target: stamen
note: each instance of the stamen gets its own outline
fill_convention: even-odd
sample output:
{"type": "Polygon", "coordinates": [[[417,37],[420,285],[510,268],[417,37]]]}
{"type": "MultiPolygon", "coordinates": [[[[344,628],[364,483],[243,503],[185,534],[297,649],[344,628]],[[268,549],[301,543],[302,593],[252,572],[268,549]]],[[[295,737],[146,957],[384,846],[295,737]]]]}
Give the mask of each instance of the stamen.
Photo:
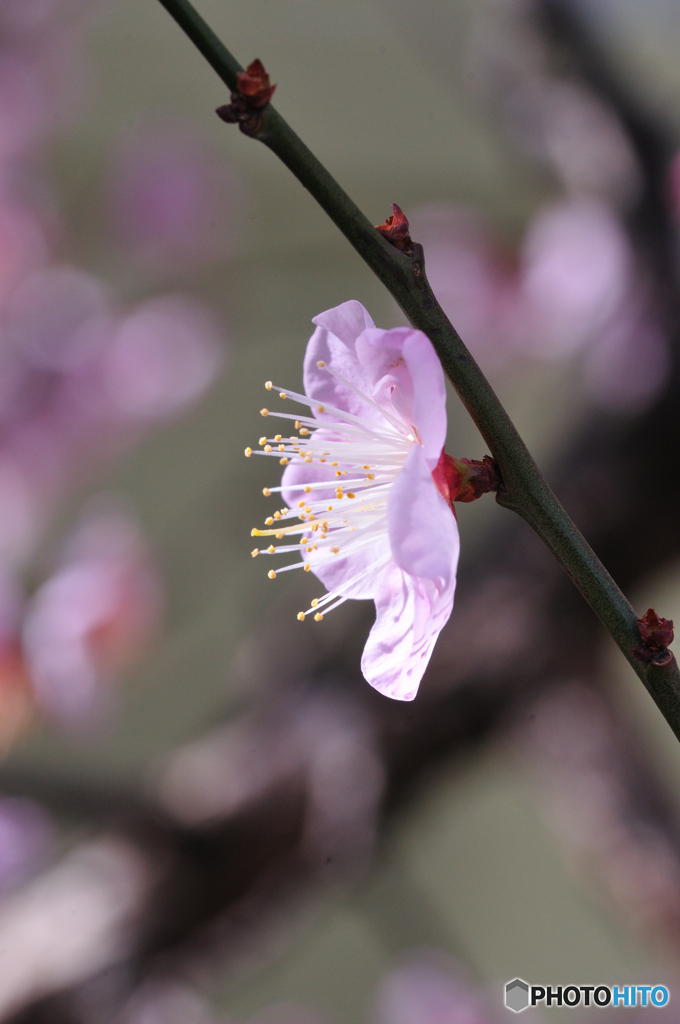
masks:
{"type": "Polygon", "coordinates": [[[262,492],[265,497],[267,497],[271,496],[271,491],[268,487],[264,487],[262,492]]]}
{"type": "Polygon", "coordinates": [[[249,447],[247,447],[244,453],[246,457],[251,457],[253,453],[252,449],[249,447]]]}
{"type": "Polygon", "coordinates": [[[274,579],[276,578],[276,574],[274,570],[269,570],[268,575],[268,576],[270,579],[274,579]]]}
{"type": "Polygon", "coordinates": [[[304,621],[305,617],[305,613],[301,610],[297,615],[297,619],[300,621],[304,621]]]}
{"type": "Polygon", "coordinates": [[[256,548],[251,551],[251,555],[253,558],[258,556],[259,554],[259,549],[256,548]]]}
{"type": "Polygon", "coordinates": [[[260,414],[263,416],[268,416],[269,414],[269,410],[265,408],[264,408],[260,410],[260,414]]]}

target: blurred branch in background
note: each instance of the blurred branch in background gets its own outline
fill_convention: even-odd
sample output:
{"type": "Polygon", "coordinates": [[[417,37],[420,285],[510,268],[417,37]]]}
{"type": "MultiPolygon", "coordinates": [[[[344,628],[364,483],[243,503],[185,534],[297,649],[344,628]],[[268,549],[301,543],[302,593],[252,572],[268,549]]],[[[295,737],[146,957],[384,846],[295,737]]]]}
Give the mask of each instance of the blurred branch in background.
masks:
{"type": "MultiPolygon", "coordinates": [[[[265,683],[252,706],[174,750],[145,790],[64,783],[8,768],[1,775],[0,830],[18,849],[0,908],[0,948],[12,951],[0,975],[0,1013],[17,1024],[175,1024],[209,1024],[220,1019],[202,995],[215,975],[244,976],[279,954],[312,892],[361,883],[383,852],[399,811],[421,799],[444,761],[459,767],[502,737],[535,773],[562,850],[619,919],[676,955],[680,932],[680,836],[677,813],[639,736],[618,707],[601,651],[601,629],[553,558],[519,520],[480,538],[462,566],[458,611],[441,637],[419,699],[407,711],[371,692],[357,675],[363,620],[312,665],[301,632],[279,645],[275,626],[256,627],[249,641],[251,684],[265,683]],[[56,816],[78,808],[94,832],[60,857],[43,806],[56,816]]],[[[538,3],[494,9],[492,25],[470,38],[471,57],[499,123],[558,179],[564,198],[537,213],[512,260],[479,221],[454,209],[444,218],[421,212],[430,271],[446,308],[463,323],[481,362],[547,360],[576,349],[593,400],[589,420],[577,430],[551,477],[563,502],[621,584],[630,590],[679,554],[680,481],[668,468],[680,459],[678,298],[675,217],[668,177],[673,150],[663,129],[626,97],[587,25],[566,4],[538,3]]],[[[215,343],[201,311],[186,350],[179,341],[178,372],[156,370],[169,334],[189,309],[149,300],[131,313],[102,315],[98,297],[94,311],[107,328],[71,362],[73,331],[35,330],[17,349],[22,378],[41,369],[45,399],[11,415],[8,439],[48,421],[47,438],[61,438],[52,410],[75,395],[75,408],[90,410],[76,433],[96,460],[131,435],[127,413],[108,419],[109,405],[154,411],[132,421],[136,431],[183,407],[206,387],[216,367],[215,343]],[[114,442],[97,448],[100,409],[114,442]],[[110,373],[126,386],[95,388],[110,373]]],[[[135,637],[119,615],[130,608],[129,571],[147,613],[157,602],[157,585],[129,521],[101,537],[98,515],[112,515],[108,504],[87,514],[58,566],[8,633],[25,694],[46,693],[45,706],[64,714],[60,678],[91,680],[88,658],[105,636],[135,637]],[[63,632],[64,594],[75,593],[74,614],[63,632]]],[[[427,1024],[463,1016],[473,1024],[503,1019],[484,992],[447,962],[430,956],[393,970],[376,996],[378,1024],[427,1024]]],[[[38,272],[89,295],[100,286],[78,272],[49,266],[47,246],[38,272]]],[[[306,1023],[304,1009],[288,1007],[257,1018],[264,1024],[306,1023]]],[[[45,310],[91,308],[70,298],[45,310]]]]}

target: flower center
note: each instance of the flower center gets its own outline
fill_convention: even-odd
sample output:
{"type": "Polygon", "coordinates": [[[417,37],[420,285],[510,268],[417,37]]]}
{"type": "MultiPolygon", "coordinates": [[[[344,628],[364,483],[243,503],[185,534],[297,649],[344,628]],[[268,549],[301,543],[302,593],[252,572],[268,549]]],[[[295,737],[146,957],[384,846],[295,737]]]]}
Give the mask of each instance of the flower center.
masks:
{"type": "Polygon", "coordinates": [[[268,571],[273,580],[279,573],[295,569],[314,570],[323,580],[325,568],[343,561],[347,572],[325,595],[312,601],[310,608],[296,616],[302,621],[311,613],[318,622],[329,612],[363,589],[391,560],[387,528],[387,498],[392,484],[401,471],[411,447],[418,441],[412,429],[344,381],[382,416],[379,421],[363,418],[267,383],[267,389],[333,417],[327,420],[261,409],[261,415],[293,421],[296,434],[260,438],[261,450],[245,449],[246,457],[255,454],[278,458],[281,465],[297,468],[282,485],[264,488],[265,497],[285,491],[290,501],[294,497],[294,508],[283,507],[265,519],[265,529],[252,529],[251,535],[285,542],[251,551],[252,556],[297,553],[304,559],[268,571]]]}

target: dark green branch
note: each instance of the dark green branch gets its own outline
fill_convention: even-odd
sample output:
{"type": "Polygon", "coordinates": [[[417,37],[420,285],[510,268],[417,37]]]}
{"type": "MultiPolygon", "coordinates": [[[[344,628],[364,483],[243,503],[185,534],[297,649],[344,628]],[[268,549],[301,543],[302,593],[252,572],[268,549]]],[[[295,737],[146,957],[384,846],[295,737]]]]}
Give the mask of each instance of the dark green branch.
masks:
{"type": "MultiPolygon", "coordinates": [[[[680,740],[680,673],[674,660],[663,668],[643,664],[631,652],[640,641],[636,613],[549,488],[500,401],[438,303],[426,279],[422,249],[417,246],[413,257],[406,256],[382,237],[336,181],[271,105],[266,111],[255,137],[271,149],[303,184],[393,296],[413,326],[425,332],[432,341],[445,370],[485,440],[503,478],[503,488],[497,500],[523,517],[555,554],[647,688],[676,735],[680,740]]],[[[241,67],[187,0],[160,0],[232,92],[236,89],[241,67]]]]}

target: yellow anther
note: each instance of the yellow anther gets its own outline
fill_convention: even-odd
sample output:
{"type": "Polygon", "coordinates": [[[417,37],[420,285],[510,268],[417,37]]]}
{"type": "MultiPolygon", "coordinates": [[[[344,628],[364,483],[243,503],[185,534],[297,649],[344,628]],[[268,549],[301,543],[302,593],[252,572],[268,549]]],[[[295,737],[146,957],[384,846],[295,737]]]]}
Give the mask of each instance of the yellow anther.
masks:
{"type": "Polygon", "coordinates": [[[328,532],[328,522],[324,520],[321,524],[321,528],[324,533],[328,532]]]}
{"type": "Polygon", "coordinates": [[[305,505],[305,501],[303,500],[301,500],[297,503],[297,507],[300,508],[304,506],[305,505]]]}
{"type": "Polygon", "coordinates": [[[374,480],[375,478],[373,474],[366,474],[367,479],[370,480],[374,480]]]}
{"type": "Polygon", "coordinates": [[[276,578],[276,574],[274,570],[269,570],[268,575],[268,576],[270,579],[274,579],[276,578]]]}
{"type": "Polygon", "coordinates": [[[278,451],[283,452],[285,451],[285,445],[283,444],[279,444],[278,447],[278,451]]]}
{"type": "Polygon", "coordinates": [[[355,494],[352,492],[347,492],[347,495],[346,495],[348,499],[353,499],[355,498],[355,494]]]}
{"type": "Polygon", "coordinates": [[[332,466],[337,466],[338,464],[337,460],[336,462],[332,462],[331,465],[332,466]]]}
{"type": "Polygon", "coordinates": [[[305,617],[305,613],[301,610],[297,615],[297,619],[300,621],[304,621],[305,617]]]}
{"type": "Polygon", "coordinates": [[[362,466],[363,469],[367,470],[371,468],[370,465],[366,465],[362,466]]]}
{"type": "Polygon", "coordinates": [[[264,449],[265,452],[272,452],[272,446],[269,444],[265,444],[264,449]]]}
{"type": "Polygon", "coordinates": [[[271,492],[269,488],[268,487],[264,487],[262,492],[264,496],[268,497],[271,496],[271,492]]]}
{"type": "Polygon", "coordinates": [[[274,545],[273,544],[268,547],[267,552],[267,553],[272,554],[274,554],[276,550],[274,545]]]}
{"type": "Polygon", "coordinates": [[[310,433],[309,429],[305,427],[301,427],[300,429],[299,427],[299,433],[302,435],[307,435],[310,433]]]}
{"type": "Polygon", "coordinates": [[[322,621],[323,620],[323,616],[321,613],[317,612],[314,616],[314,620],[318,622],[322,621]]]}
{"type": "Polygon", "coordinates": [[[256,548],[251,551],[251,555],[253,558],[259,555],[259,549],[256,548]]]}
{"type": "Polygon", "coordinates": [[[280,510],[282,515],[284,515],[288,514],[290,510],[286,507],[284,507],[280,510]]]}
{"type": "Polygon", "coordinates": [[[283,538],[284,534],[283,532],[277,532],[275,535],[276,539],[280,540],[281,539],[283,538]]]}
{"type": "Polygon", "coordinates": [[[310,553],[314,550],[313,546],[307,547],[307,552],[310,553]]]}
{"type": "Polygon", "coordinates": [[[260,438],[258,442],[260,445],[264,445],[267,441],[267,440],[266,436],[264,436],[260,438]]]}
{"type": "Polygon", "coordinates": [[[312,526],[312,531],[316,532],[317,530],[318,532],[319,525],[316,521],[312,526]]]}
{"type": "Polygon", "coordinates": [[[313,458],[309,455],[306,455],[303,460],[305,464],[310,464],[313,462],[313,458]]]}
{"type": "MultiPolygon", "coordinates": [[[[277,510],[274,514],[273,518],[279,520],[281,519],[281,513],[278,511],[277,510]]],[[[349,495],[352,496],[354,495],[349,495]]]]}
{"type": "Polygon", "coordinates": [[[321,463],[325,463],[326,461],[325,457],[324,458],[319,459],[320,464],[321,463]]]}
{"type": "Polygon", "coordinates": [[[273,386],[272,381],[267,381],[265,384],[265,388],[268,390],[272,390],[273,386]]]}
{"type": "Polygon", "coordinates": [[[325,361],[321,360],[319,360],[316,365],[321,368],[325,368],[326,364],[325,361]]]}
{"type": "Polygon", "coordinates": [[[333,554],[338,554],[340,550],[338,547],[335,547],[331,549],[331,550],[333,554]]]}
{"type": "Polygon", "coordinates": [[[311,507],[307,506],[304,509],[305,513],[311,513],[311,507]]]}
{"type": "Polygon", "coordinates": [[[334,506],[330,505],[327,507],[327,511],[333,511],[333,507],[334,506]]]}
{"type": "Polygon", "coordinates": [[[251,529],[251,536],[259,536],[261,532],[255,528],[251,529]]]}
{"type": "Polygon", "coordinates": [[[287,398],[287,394],[285,392],[281,391],[280,393],[279,391],[279,396],[281,399],[285,399],[287,398]]]}
{"type": "Polygon", "coordinates": [[[273,517],[269,517],[265,519],[265,525],[269,526],[273,524],[273,521],[274,523],[273,517]]]}
{"type": "MultiPolygon", "coordinates": [[[[301,421],[297,420],[294,422],[294,426],[296,430],[300,430],[301,426],[301,421]]],[[[297,439],[298,438],[294,439],[297,440],[297,439]]]]}
{"type": "Polygon", "coordinates": [[[305,537],[301,537],[299,543],[301,544],[299,545],[304,545],[307,543],[307,539],[305,537]]]}
{"type": "Polygon", "coordinates": [[[317,405],[317,410],[320,414],[321,413],[325,412],[325,408],[323,405],[319,405],[318,407],[317,405]]]}
{"type": "Polygon", "coordinates": [[[311,570],[311,564],[309,563],[305,563],[304,567],[304,571],[308,572],[309,571],[311,570]]]}
{"type": "Polygon", "coordinates": [[[274,439],[276,442],[280,442],[282,439],[282,435],[278,434],[276,434],[274,439]]]}
{"type": "Polygon", "coordinates": [[[264,408],[260,410],[260,414],[263,416],[267,416],[269,414],[269,410],[265,408],[264,408]]]}
{"type": "Polygon", "coordinates": [[[308,485],[303,488],[303,489],[305,493],[311,493],[312,489],[312,487],[308,485]]]}
{"type": "Polygon", "coordinates": [[[249,447],[247,447],[244,453],[246,457],[251,457],[252,455],[252,449],[249,447]]]}
{"type": "Polygon", "coordinates": [[[341,471],[337,470],[336,471],[335,475],[338,477],[341,477],[342,475],[341,471]]]}
{"type": "Polygon", "coordinates": [[[316,599],[312,599],[311,603],[311,607],[314,608],[318,607],[319,599],[314,598],[316,599]]]}
{"type": "Polygon", "coordinates": [[[280,464],[280,465],[285,466],[287,465],[289,461],[288,457],[284,457],[279,460],[280,464]]]}

